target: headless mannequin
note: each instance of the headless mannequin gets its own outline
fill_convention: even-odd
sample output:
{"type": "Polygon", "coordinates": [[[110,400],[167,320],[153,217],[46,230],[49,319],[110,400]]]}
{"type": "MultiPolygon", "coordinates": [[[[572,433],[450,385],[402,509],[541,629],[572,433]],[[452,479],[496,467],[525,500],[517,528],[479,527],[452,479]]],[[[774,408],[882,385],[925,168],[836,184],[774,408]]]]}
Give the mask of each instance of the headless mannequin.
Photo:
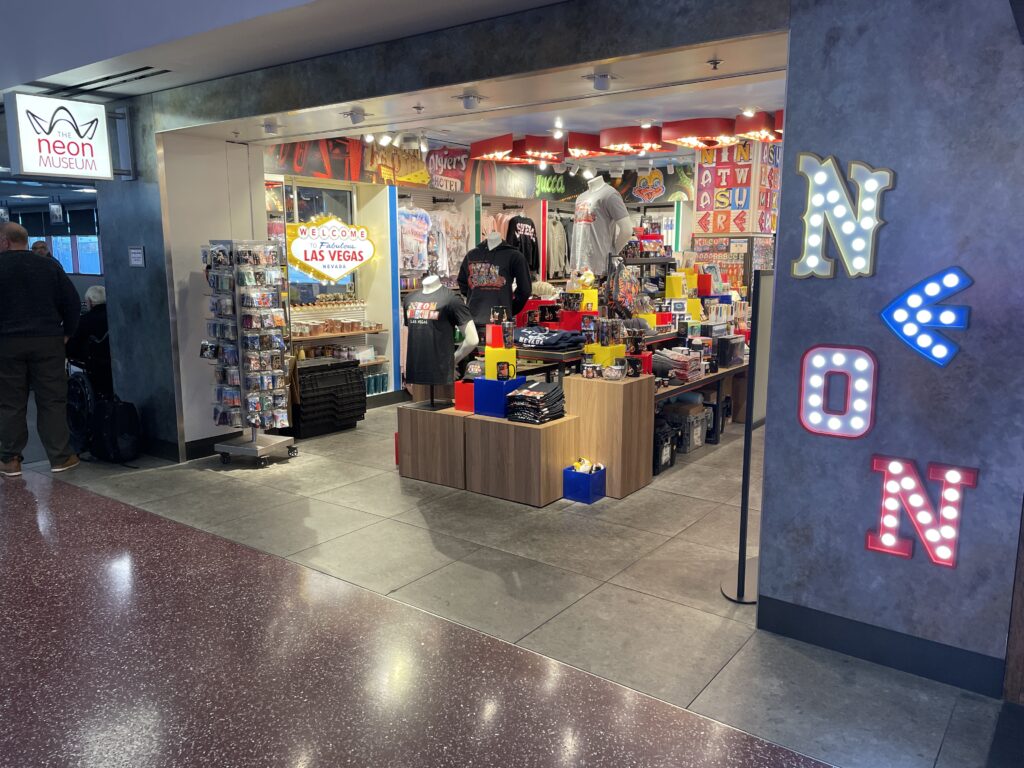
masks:
{"type": "MultiPolygon", "coordinates": [[[[473,320],[469,320],[460,329],[463,335],[463,340],[456,352],[454,358],[456,364],[473,352],[479,343],[479,335],[473,320]]],[[[437,275],[429,275],[422,280],[421,291],[426,295],[436,292],[442,287],[440,279],[437,275]]],[[[432,408],[434,404],[434,386],[430,385],[431,396],[430,400],[432,408]]]]}
{"type": "Polygon", "coordinates": [[[488,250],[493,250],[501,244],[502,238],[500,234],[493,231],[487,234],[486,242],[488,250]]]}
{"type": "MultiPolygon", "coordinates": [[[[614,245],[614,251],[617,255],[630,240],[632,231],[632,220],[627,216],[615,222],[616,231],[613,239],[614,245]]],[[[598,175],[588,181],[588,187],[590,191],[596,191],[605,186],[606,182],[602,176],[598,175]]]]}

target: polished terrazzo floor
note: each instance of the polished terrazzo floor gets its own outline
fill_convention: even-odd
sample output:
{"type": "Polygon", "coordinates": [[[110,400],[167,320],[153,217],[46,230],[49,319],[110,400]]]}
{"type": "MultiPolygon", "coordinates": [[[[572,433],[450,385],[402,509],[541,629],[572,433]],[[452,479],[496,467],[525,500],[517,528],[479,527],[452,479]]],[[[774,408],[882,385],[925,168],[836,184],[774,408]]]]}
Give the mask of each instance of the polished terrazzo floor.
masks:
{"type": "Polygon", "coordinates": [[[0,596],[0,766],[342,766],[653,766],[809,768],[824,765],[755,737],[328,576],[38,474],[0,483],[0,573],[4,586],[0,596]]]}
{"type": "MultiPolygon", "coordinates": [[[[171,468],[147,459],[138,470],[91,464],[61,478],[67,482],[292,561],[317,578],[352,583],[448,619],[843,768],[999,768],[1024,765],[1024,746],[1007,733],[1022,732],[1019,712],[945,686],[754,630],[754,608],[733,606],[721,597],[718,584],[735,564],[742,432],[732,425],[722,444],[684,457],[649,488],[622,501],[606,500],[590,507],[560,502],[540,510],[399,478],[394,468],[394,407],[370,411],[357,430],[302,442],[300,457],[259,471],[244,463],[223,467],[216,458],[171,468]]],[[[751,554],[756,550],[759,512],[752,513],[751,554]]],[[[764,446],[757,432],[751,449],[758,467],[764,446]]],[[[756,486],[752,506],[760,507],[756,486]]]]}

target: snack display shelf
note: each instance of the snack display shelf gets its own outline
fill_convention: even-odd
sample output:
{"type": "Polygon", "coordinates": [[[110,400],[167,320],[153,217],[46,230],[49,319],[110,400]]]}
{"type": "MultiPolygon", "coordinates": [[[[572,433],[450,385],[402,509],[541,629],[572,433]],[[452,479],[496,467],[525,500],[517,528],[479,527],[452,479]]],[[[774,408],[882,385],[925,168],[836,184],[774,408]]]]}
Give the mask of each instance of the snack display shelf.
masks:
{"type": "Polygon", "coordinates": [[[340,338],[387,333],[388,329],[382,328],[374,330],[364,330],[312,336],[293,336],[291,339],[292,343],[296,343],[321,342],[340,338]]]}

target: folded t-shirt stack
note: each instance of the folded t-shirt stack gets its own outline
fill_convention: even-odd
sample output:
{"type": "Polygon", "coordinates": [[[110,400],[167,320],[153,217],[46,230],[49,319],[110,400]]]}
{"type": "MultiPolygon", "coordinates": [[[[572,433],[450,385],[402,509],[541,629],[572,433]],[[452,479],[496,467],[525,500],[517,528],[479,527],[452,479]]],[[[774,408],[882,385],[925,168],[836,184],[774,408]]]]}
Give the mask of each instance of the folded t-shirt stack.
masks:
{"type": "Polygon", "coordinates": [[[541,349],[553,351],[563,351],[581,348],[584,342],[582,333],[577,331],[552,330],[541,326],[530,326],[524,328],[520,328],[515,331],[515,340],[516,344],[525,348],[541,349]]]}
{"type": "Polygon", "coordinates": [[[703,374],[703,366],[700,354],[696,352],[689,353],[685,351],[669,350],[658,350],[653,355],[652,361],[653,371],[656,376],[667,378],[674,378],[682,382],[687,383],[700,379],[703,374]]]}
{"type": "Polygon", "coordinates": [[[509,421],[533,424],[542,424],[564,417],[564,397],[561,385],[556,383],[531,382],[507,395],[507,417],[509,421]]]}

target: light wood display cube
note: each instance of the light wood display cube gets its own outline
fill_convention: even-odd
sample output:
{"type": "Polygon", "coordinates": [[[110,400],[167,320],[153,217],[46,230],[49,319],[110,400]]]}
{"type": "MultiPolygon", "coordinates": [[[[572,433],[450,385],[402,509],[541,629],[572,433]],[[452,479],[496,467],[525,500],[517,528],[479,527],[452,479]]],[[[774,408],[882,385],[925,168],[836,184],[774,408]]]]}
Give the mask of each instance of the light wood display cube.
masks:
{"type": "Polygon", "coordinates": [[[470,414],[450,408],[439,410],[420,409],[412,405],[398,407],[399,457],[399,471],[401,476],[465,490],[466,467],[465,452],[464,421],[470,414]]]}
{"type": "Polygon", "coordinates": [[[546,506],[562,497],[562,470],[573,462],[579,452],[577,438],[578,418],[567,416],[542,425],[525,424],[489,417],[472,415],[465,418],[466,490],[538,507],[546,506]]]}
{"type": "Polygon", "coordinates": [[[606,495],[621,499],[651,483],[653,473],[654,379],[650,374],[618,380],[586,379],[579,376],[567,376],[563,382],[567,413],[579,416],[579,455],[606,465],[606,495]]]}

